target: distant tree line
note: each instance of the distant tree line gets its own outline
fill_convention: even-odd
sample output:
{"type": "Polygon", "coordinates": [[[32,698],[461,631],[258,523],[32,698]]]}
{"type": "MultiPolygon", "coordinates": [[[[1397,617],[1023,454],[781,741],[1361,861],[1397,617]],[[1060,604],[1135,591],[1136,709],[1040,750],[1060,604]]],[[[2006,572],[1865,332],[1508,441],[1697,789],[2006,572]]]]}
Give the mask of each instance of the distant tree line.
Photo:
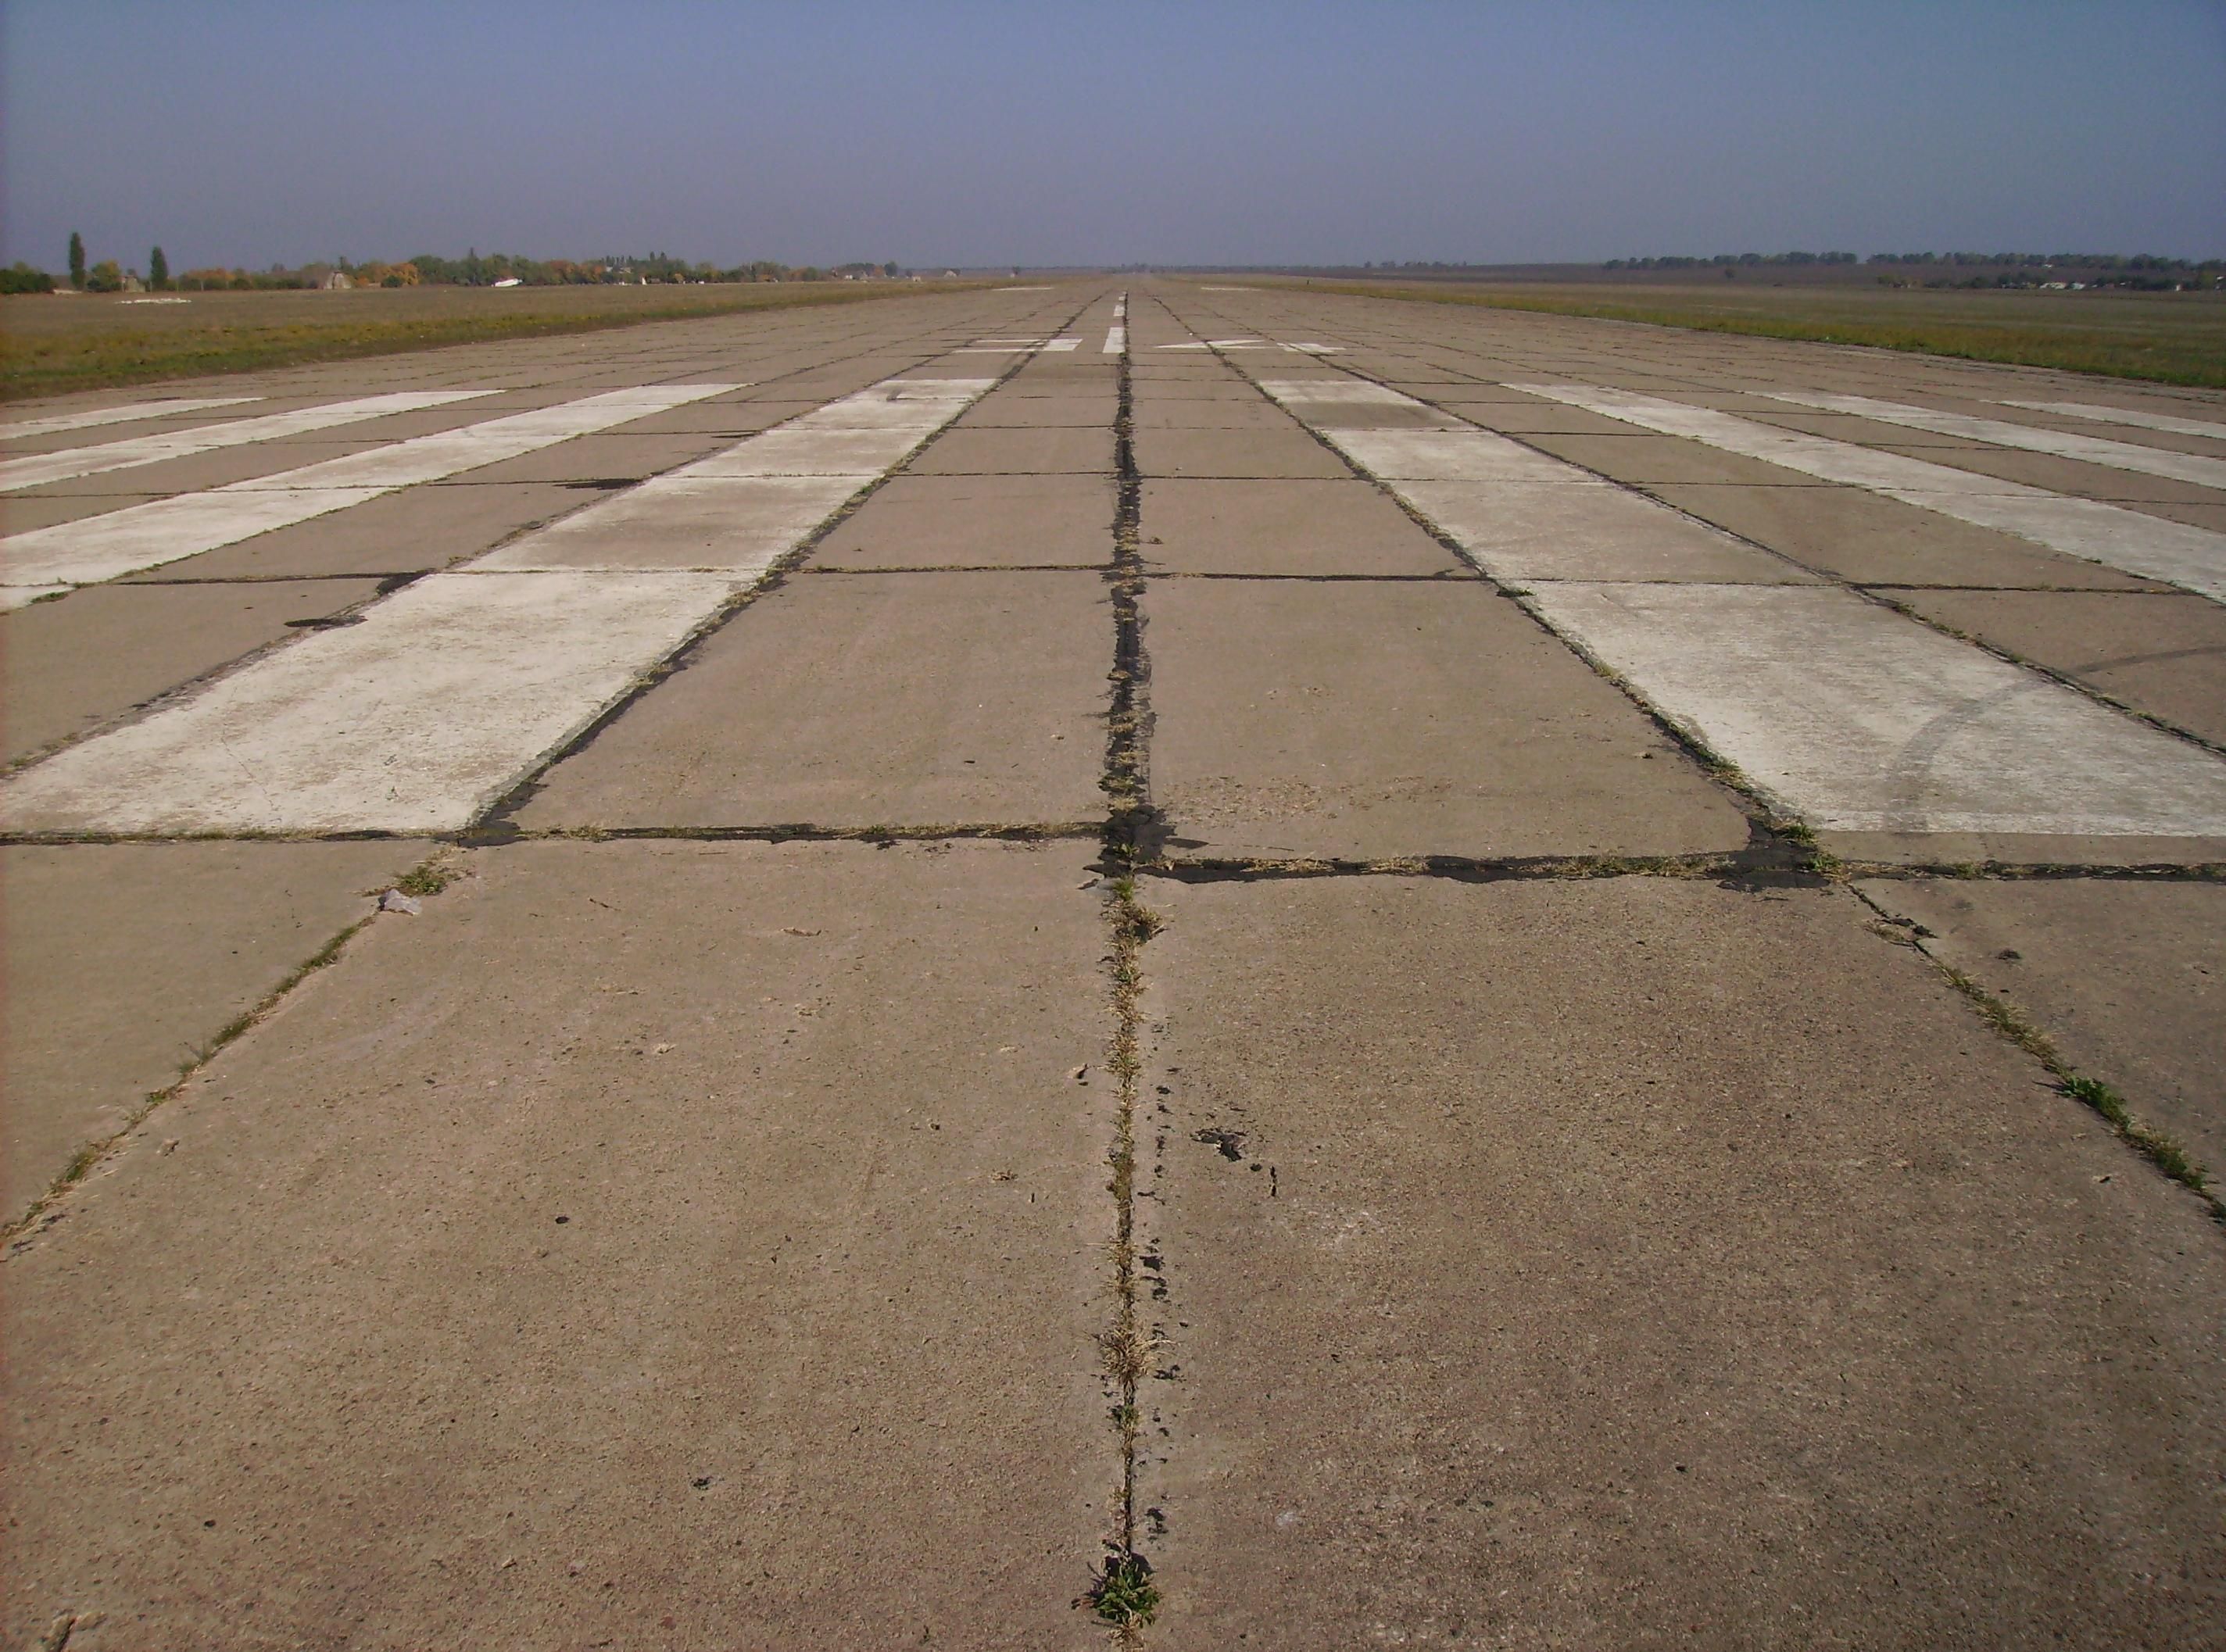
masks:
{"type": "MultiPolygon", "coordinates": [[[[2111,287],[2144,290],[2172,290],[2185,287],[2215,288],[2226,280],[2226,260],[2192,261],[2152,255],[1921,252],[1871,254],[1860,263],[1888,272],[1878,276],[1882,285],[1967,288],[2111,287]],[[1942,271],[1974,272],[1960,278],[1942,271]]],[[[1724,253],[1708,257],[1659,257],[1610,260],[1600,267],[1609,270],[1667,270],[1721,267],[1728,276],[1742,267],[1857,264],[1853,252],[1724,253]]]]}
{"type": "Polygon", "coordinates": [[[1844,251],[1809,252],[1797,251],[1771,254],[1754,252],[1718,254],[1708,257],[1663,257],[1610,260],[1601,267],[1610,270],[1674,270],[1736,266],[1853,265],[1859,261],[1855,253],[1844,251]]]}
{"type": "MultiPolygon", "coordinates": [[[[533,259],[511,254],[480,255],[474,248],[462,259],[423,253],[403,261],[316,261],[294,267],[277,263],[262,270],[210,266],[186,270],[174,278],[162,248],[151,249],[144,276],[111,259],[89,264],[81,235],[73,232],[67,251],[68,284],[77,290],[100,293],[132,289],[207,291],[317,289],[337,284],[391,288],[428,284],[486,287],[508,282],[522,285],[734,283],[737,283],[900,279],[910,273],[894,262],[855,262],[824,268],[760,260],[725,269],[706,262],[691,263],[662,252],[584,259],[533,259]]],[[[0,294],[54,292],[59,284],[54,276],[21,261],[0,271],[0,294]]]]}

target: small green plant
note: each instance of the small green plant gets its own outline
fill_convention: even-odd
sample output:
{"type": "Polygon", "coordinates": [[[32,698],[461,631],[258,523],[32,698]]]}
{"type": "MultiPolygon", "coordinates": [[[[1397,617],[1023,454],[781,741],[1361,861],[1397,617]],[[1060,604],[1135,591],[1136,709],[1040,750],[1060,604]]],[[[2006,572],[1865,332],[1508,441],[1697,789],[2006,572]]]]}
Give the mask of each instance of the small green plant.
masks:
{"type": "Polygon", "coordinates": [[[440,894],[451,882],[453,874],[436,860],[429,860],[408,871],[394,886],[401,893],[415,898],[423,898],[440,894]]]}
{"type": "Polygon", "coordinates": [[[1122,1629],[1140,1628],[1151,1623],[1160,1599],[1148,1560],[1132,1550],[1110,1552],[1088,1596],[1093,1610],[1103,1622],[1122,1629]]]}

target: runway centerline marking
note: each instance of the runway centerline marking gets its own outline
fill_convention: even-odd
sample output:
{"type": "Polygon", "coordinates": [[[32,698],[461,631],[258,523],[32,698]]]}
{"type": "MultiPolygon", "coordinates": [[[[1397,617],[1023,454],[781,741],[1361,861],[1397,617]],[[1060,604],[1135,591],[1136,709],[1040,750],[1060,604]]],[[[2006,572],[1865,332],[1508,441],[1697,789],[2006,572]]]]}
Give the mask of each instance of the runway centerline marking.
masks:
{"type": "Polygon", "coordinates": [[[2150,448],[2134,443],[1849,395],[1765,391],[1763,394],[1792,404],[1854,415],[1879,422],[1945,435],[1967,436],[1998,446],[2041,453],[2215,488],[2226,487],[2226,460],[2150,448]]]}
{"type": "Polygon", "coordinates": [[[2216,600],[2226,601],[2226,535],[2098,501],[2072,498],[1912,458],[1767,425],[1733,415],[1634,392],[1578,384],[1505,381],[1510,388],[1831,481],[1854,486],[1962,521],[2008,533],[2077,557],[2180,586],[2216,600]]]}
{"type": "Polygon", "coordinates": [[[111,424],[136,422],[264,400],[261,396],[234,397],[168,398],[41,418],[0,426],[0,442],[111,424]]]}
{"type": "Polygon", "coordinates": [[[409,411],[421,410],[492,394],[488,390],[389,393],[293,410],[0,461],[0,492],[11,491],[353,423],[409,411]]]}
{"type": "Polygon", "coordinates": [[[532,410],[196,493],[174,496],[0,540],[0,609],[15,607],[59,584],[90,584],[179,560],[431,480],[437,480],[744,386],[733,384],[647,386],[613,391],[546,408],[532,410]]]}
{"type": "MultiPolygon", "coordinates": [[[[785,428],[753,436],[455,569],[429,575],[365,608],[358,625],[306,634],[145,717],[71,747],[0,783],[0,823],[30,832],[450,832],[461,829],[550,751],[562,747],[806,537],[881,469],[798,475],[755,473],[748,451],[792,432],[785,428]]],[[[855,455],[852,436],[917,446],[977,400],[995,380],[898,378],[817,410],[818,423],[800,432],[834,458],[855,455]],[[908,429],[889,424],[890,407],[907,409],[908,429]]]]}

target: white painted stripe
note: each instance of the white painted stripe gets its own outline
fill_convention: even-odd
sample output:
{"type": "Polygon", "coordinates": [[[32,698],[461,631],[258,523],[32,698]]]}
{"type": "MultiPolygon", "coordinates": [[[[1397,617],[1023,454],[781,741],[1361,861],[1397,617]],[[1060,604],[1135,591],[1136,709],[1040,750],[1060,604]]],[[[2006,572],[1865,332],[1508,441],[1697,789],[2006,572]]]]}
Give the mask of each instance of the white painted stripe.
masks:
{"type": "Polygon", "coordinates": [[[494,572],[559,569],[682,569],[719,572],[754,579],[842,506],[872,476],[692,476],[676,473],[652,479],[625,494],[535,531],[474,562],[469,569],[494,572]]]}
{"type": "Polygon", "coordinates": [[[1848,395],[1779,391],[1763,393],[1789,403],[1852,415],[1899,426],[1977,440],[2007,448],[2040,453],[2213,487],[2226,487],[2226,460],[2153,448],[2139,444],[1848,395]]]}
{"type": "Polygon", "coordinates": [[[499,575],[450,574],[427,578],[371,607],[357,626],[315,633],[264,657],[177,706],[61,753],[13,778],[0,792],[0,815],[14,830],[89,829],[120,832],[378,830],[436,833],[460,829],[539,755],[575,734],[738,588],[735,580],[712,575],[557,572],[499,575]]]}
{"type": "MultiPolygon", "coordinates": [[[[459,569],[427,577],[366,610],[362,624],[306,636],[152,715],[64,751],[0,785],[0,824],[22,831],[452,831],[461,829],[545,753],[563,743],[817,526],[872,476],[773,477],[735,469],[736,456],[785,434],[776,429],[658,478],[459,569]]],[[[848,402],[853,408],[907,407],[918,419],[916,430],[818,427],[795,434],[823,444],[919,440],[956,416],[994,380],[894,380],[848,402]]]]}
{"type": "Polygon", "coordinates": [[[1479,568],[1502,580],[1679,580],[1718,582],[1815,583],[1813,577],[1661,504],[1612,485],[1575,466],[1487,431],[1442,418],[1428,431],[1339,429],[1344,420],[1364,424],[1387,406],[1429,412],[1426,403],[1386,386],[1340,373],[1256,382],[1281,403],[1384,482],[1397,496],[1457,541],[1479,568]]]}
{"type": "Polygon", "coordinates": [[[10,491],[291,435],[467,400],[493,393],[486,391],[395,392],[296,410],[0,461],[0,491],[10,491]]]}
{"type": "Polygon", "coordinates": [[[1125,326],[1116,325],[1109,328],[1100,353],[1123,354],[1127,351],[1127,336],[1125,326]]]}
{"type": "Polygon", "coordinates": [[[262,400],[260,396],[159,399],[0,425],[0,442],[99,426],[163,417],[262,400]]]}
{"type": "Polygon", "coordinates": [[[384,493],[474,468],[739,387],[732,384],[686,384],[621,390],[399,442],[370,453],[324,461],[198,493],[171,497],[0,540],[0,581],[8,586],[92,583],[176,561],[367,501],[384,493]]]}
{"type": "Polygon", "coordinates": [[[1426,403],[1389,387],[1339,371],[1302,378],[1257,380],[1259,387],[1278,403],[1294,410],[1337,405],[1393,406],[1428,410],[1426,403]]]}
{"type": "Polygon", "coordinates": [[[1732,415],[1627,391],[1566,384],[1509,383],[1509,387],[1829,480],[1851,484],[1964,521],[2009,532],[2066,554],[2172,583],[2226,602],[2226,536],[2096,501],[2075,499],[1936,464],[1764,425],[1732,415]]]}
{"type": "Polygon", "coordinates": [[[1530,597],[1550,624],[1624,677],[1662,713],[1737,766],[1765,792],[1816,827],[1834,830],[2197,837],[2226,835],[2226,762],[2109,710],[2062,686],[1835,588],[1572,582],[1539,585],[1530,597]]]}
{"type": "Polygon", "coordinates": [[[2099,422],[2149,429],[2169,433],[2226,441],[2226,424],[2089,403],[2004,399],[2000,404],[2032,410],[2052,413],[2099,422]]]}
{"type": "Polygon", "coordinates": [[[65,585],[41,586],[0,587],[0,613],[29,606],[44,597],[65,594],[75,588],[65,585]]]}
{"type": "Polygon", "coordinates": [[[1051,353],[1072,352],[1079,348],[1081,340],[1078,337],[1062,337],[1049,340],[1042,347],[1044,351],[1051,353]]]}
{"type": "Polygon", "coordinates": [[[527,410],[457,429],[409,439],[384,448],[338,458],[232,485],[238,492],[324,487],[373,486],[391,490],[447,478],[744,387],[738,384],[650,385],[616,390],[544,408],[527,410]]]}

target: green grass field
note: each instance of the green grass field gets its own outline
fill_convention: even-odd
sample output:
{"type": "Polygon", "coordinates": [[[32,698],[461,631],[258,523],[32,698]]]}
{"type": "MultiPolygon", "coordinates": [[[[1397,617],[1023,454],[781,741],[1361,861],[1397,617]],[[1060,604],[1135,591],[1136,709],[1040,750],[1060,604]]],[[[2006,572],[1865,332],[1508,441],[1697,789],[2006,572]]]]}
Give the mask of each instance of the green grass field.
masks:
{"type": "Polygon", "coordinates": [[[1369,284],[1317,282],[1304,283],[1315,291],[1612,319],[1790,340],[1825,341],[2189,385],[2226,387],[2226,295],[2210,293],[1972,291],[1820,286],[1765,287],[1746,282],[1648,286],[1411,283],[1369,284]]]}
{"type": "Polygon", "coordinates": [[[577,332],[772,308],[845,303],[990,283],[890,282],[681,286],[580,286],[498,289],[435,287],[340,292],[283,291],[163,295],[186,302],[146,303],[119,296],[25,295],[0,299],[0,401],[76,390],[381,354],[447,345],[577,332]]]}

